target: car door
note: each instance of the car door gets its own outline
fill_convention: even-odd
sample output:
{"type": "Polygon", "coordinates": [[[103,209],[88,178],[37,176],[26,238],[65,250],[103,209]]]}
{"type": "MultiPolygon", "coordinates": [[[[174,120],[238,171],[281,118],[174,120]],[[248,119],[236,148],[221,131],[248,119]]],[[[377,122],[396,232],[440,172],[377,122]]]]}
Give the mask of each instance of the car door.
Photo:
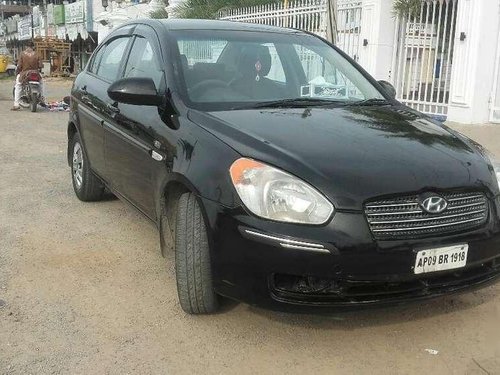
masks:
{"type": "MultiPolygon", "coordinates": [[[[155,107],[134,105],[119,103],[108,103],[114,112],[105,122],[105,149],[106,169],[115,185],[116,190],[153,220],[155,219],[155,205],[153,171],[155,164],[165,159],[165,154],[161,151],[162,145],[157,139],[155,129],[159,126],[165,126],[161,118],[159,109],[155,107]]],[[[164,91],[166,87],[163,68],[160,63],[158,39],[154,31],[147,26],[139,25],[134,33],[134,38],[123,73],[123,78],[137,77],[153,79],[159,92],[164,91]]]]}
{"type": "Polygon", "coordinates": [[[90,66],[83,76],[78,82],[77,89],[79,101],[79,109],[80,129],[88,158],[93,171],[110,183],[105,166],[104,149],[104,136],[103,121],[109,114],[107,89],[111,82],[115,81],[123,65],[123,60],[132,37],[119,33],[99,48],[99,50],[94,57],[90,66]]]}
{"type": "Polygon", "coordinates": [[[99,109],[95,105],[96,99],[93,97],[97,90],[94,87],[99,84],[97,78],[93,75],[98,66],[106,47],[104,44],[95,52],[87,69],[79,75],[75,82],[72,92],[73,100],[77,103],[80,134],[86,150],[87,158],[94,172],[102,176],[104,169],[104,134],[101,116],[99,109]]]}

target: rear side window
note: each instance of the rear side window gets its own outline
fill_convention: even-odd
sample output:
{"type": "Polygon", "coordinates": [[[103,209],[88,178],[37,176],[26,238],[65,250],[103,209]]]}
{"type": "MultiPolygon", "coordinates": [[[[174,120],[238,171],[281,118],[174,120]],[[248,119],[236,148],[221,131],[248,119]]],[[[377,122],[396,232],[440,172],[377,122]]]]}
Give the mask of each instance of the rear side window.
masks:
{"type": "Polygon", "coordinates": [[[159,88],[163,74],[162,70],[160,68],[151,43],[146,39],[141,37],[137,37],[134,42],[133,46],[129,55],[129,58],[125,70],[124,78],[138,77],[145,78],[152,78],[157,88],[159,88]]]}
{"type": "Polygon", "coordinates": [[[120,65],[124,57],[124,54],[130,37],[124,37],[122,38],[115,39],[105,46],[103,53],[96,71],[95,72],[98,76],[109,81],[113,81],[116,80],[119,72],[120,65]]]}
{"type": "Polygon", "coordinates": [[[88,70],[93,73],[96,73],[99,65],[99,63],[105,50],[106,46],[104,46],[98,50],[94,55],[90,63],[89,68],[88,70]]]}

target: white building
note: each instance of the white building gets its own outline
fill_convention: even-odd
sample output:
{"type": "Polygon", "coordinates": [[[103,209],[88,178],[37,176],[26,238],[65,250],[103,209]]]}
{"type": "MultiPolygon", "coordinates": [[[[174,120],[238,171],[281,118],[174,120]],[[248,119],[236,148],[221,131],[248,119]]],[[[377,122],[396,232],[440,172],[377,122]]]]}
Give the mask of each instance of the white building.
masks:
{"type": "Polygon", "coordinates": [[[99,40],[102,40],[114,28],[130,20],[144,18],[148,18],[151,12],[163,7],[164,7],[164,3],[159,0],[143,0],[139,2],[125,1],[109,1],[108,5],[105,9],[102,4],[102,0],[86,0],[89,1],[93,1],[94,27],[97,32],[98,32],[99,40]]]}

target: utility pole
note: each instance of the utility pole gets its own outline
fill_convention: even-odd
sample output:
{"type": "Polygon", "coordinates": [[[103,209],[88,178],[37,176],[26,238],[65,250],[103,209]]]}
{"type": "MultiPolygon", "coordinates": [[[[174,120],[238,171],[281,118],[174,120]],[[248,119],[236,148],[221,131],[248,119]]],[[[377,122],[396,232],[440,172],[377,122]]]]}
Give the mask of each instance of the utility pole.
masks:
{"type": "Polygon", "coordinates": [[[44,23],[44,29],[45,37],[48,37],[48,28],[47,9],[48,3],[47,5],[47,0],[43,0],[44,16],[45,14],[44,23]]]}
{"type": "Polygon", "coordinates": [[[31,37],[33,40],[34,36],[34,28],[33,15],[32,4],[32,0],[28,0],[28,4],[30,13],[31,23],[31,37]]]}
{"type": "Polygon", "coordinates": [[[337,35],[337,9],[338,11],[337,4],[337,0],[327,0],[327,40],[331,42],[332,44],[336,45],[337,35]]]}

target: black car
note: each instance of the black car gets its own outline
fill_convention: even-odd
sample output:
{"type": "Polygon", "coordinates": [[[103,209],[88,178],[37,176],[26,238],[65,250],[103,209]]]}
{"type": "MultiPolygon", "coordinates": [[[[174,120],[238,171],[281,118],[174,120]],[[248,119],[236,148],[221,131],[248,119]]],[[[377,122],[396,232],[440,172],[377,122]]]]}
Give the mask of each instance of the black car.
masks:
{"type": "Polygon", "coordinates": [[[500,168],[479,144],[396,101],[391,84],[376,81],[340,50],[318,37],[301,31],[259,25],[218,21],[170,20],[134,21],[115,30],[103,41],[73,85],[68,135],[68,156],[75,193],[83,202],[100,200],[106,188],[145,214],[160,229],[162,253],[174,250],[179,302],[187,313],[210,313],[218,310],[219,295],[274,309],[302,310],[391,304],[433,297],[489,284],[500,275],[500,168]]]}

